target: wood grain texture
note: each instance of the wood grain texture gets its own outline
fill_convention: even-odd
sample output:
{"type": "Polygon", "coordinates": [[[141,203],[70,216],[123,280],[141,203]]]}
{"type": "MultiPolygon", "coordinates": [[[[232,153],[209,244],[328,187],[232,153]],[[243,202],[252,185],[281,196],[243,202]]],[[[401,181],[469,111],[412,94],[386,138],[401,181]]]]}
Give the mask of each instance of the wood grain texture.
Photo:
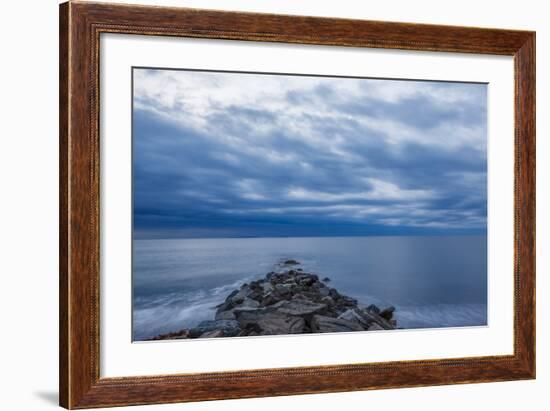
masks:
{"type": "Polygon", "coordinates": [[[68,3],[60,5],[59,30],[59,100],[60,104],[59,111],[59,217],[59,302],[60,306],[59,317],[59,383],[60,389],[59,394],[60,404],[69,404],[68,392],[69,374],[68,323],[69,290],[68,283],[68,189],[68,135],[69,131],[68,122],[68,109],[70,104],[68,96],[68,75],[69,69],[68,64],[68,3]]]}
{"type": "Polygon", "coordinates": [[[515,311],[516,345],[519,349],[517,354],[527,367],[532,367],[533,376],[535,372],[535,271],[536,196],[535,131],[535,106],[535,36],[534,33],[515,54],[516,97],[515,108],[516,153],[515,188],[515,221],[516,229],[515,248],[516,292],[515,311]]]}
{"type": "Polygon", "coordinates": [[[282,395],[527,379],[535,377],[535,36],[533,32],[338,19],[211,11],[190,9],[69,2],[60,6],[60,402],[67,409],[282,395]],[[506,356],[293,368],[148,377],[100,378],[99,365],[99,143],[99,53],[101,33],[116,33],[280,42],[340,46],[369,47],[429,51],[496,54],[514,56],[516,97],[515,106],[515,231],[514,280],[515,288],[514,355],[506,356]]]}

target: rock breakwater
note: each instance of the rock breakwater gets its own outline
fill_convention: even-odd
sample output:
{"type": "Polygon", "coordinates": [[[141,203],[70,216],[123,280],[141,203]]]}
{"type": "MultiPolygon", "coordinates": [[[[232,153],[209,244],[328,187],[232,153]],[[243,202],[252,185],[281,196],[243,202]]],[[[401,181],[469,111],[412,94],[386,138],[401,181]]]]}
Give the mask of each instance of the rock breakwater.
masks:
{"type": "Polygon", "coordinates": [[[316,274],[304,272],[297,260],[287,260],[280,263],[281,271],[268,273],[264,278],[243,285],[229,294],[223,303],[217,306],[214,319],[202,322],[195,327],[157,336],[152,340],[248,336],[343,332],[358,331],[387,330],[398,328],[393,316],[395,307],[380,308],[374,305],[360,307],[357,300],[342,294],[327,284],[331,281],[327,276],[321,280],[316,274]]]}

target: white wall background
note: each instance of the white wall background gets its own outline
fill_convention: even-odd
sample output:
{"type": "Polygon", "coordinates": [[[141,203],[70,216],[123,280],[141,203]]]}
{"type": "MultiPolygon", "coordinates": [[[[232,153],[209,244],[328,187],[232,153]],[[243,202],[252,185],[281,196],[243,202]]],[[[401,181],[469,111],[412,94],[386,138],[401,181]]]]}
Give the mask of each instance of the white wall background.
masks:
{"type": "MultiPolygon", "coordinates": [[[[58,151],[57,138],[58,116],[57,81],[58,31],[58,0],[5,1],[2,6],[0,84],[0,193],[0,272],[4,280],[0,289],[0,375],[1,385],[0,408],[10,410],[32,410],[55,409],[57,401],[57,299],[58,151]]],[[[550,142],[545,138],[550,132],[550,120],[545,114],[550,111],[550,13],[545,2],[540,0],[498,1],[463,0],[459,2],[443,2],[434,0],[361,2],[350,0],[327,1],[315,0],[230,0],[177,0],[147,1],[133,0],[134,3],[164,4],[206,8],[431,23],[537,30],[537,128],[538,174],[537,253],[538,257],[537,314],[538,378],[531,381],[331,394],[142,407],[153,410],[272,410],[289,409],[350,410],[379,409],[389,410],[412,409],[432,410],[497,409],[502,411],[523,409],[542,410],[548,407],[547,392],[550,388],[550,329],[548,315],[550,311],[549,246],[550,224],[547,211],[550,207],[550,186],[545,177],[550,176],[550,142]]]]}

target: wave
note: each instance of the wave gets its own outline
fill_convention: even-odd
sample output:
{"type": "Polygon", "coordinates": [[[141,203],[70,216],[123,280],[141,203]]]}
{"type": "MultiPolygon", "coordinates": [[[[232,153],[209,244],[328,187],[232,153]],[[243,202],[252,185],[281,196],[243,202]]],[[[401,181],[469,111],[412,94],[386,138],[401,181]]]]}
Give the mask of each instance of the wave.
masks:
{"type": "Polygon", "coordinates": [[[395,312],[395,315],[399,328],[409,329],[451,327],[478,326],[482,326],[487,325],[487,306],[484,304],[435,304],[437,305],[417,306],[398,306],[395,312]]]}
{"type": "Polygon", "coordinates": [[[133,312],[133,340],[145,340],[160,334],[177,331],[185,328],[189,328],[197,325],[202,321],[214,318],[216,306],[222,302],[231,291],[256,278],[256,276],[250,276],[234,282],[208,289],[201,289],[193,291],[163,294],[152,297],[135,297],[133,312]]]}

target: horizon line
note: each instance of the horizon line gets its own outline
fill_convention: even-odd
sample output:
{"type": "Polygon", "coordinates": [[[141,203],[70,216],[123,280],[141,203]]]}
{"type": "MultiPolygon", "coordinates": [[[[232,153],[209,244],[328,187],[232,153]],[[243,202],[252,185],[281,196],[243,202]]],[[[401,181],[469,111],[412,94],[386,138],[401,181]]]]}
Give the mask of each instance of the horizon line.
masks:
{"type": "Polygon", "coordinates": [[[389,234],[363,235],[306,235],[292,236],[288,235],[284,236],[283,235],[275,236],[217,236],[207,237],[203,236],[191,237],[180,237],[176,236],[172,237],[136,237],[132,234],[132,241],[137,240],[180,240],[229,239],[246,239],[279,238],[348,238],[353,237],[357,238],[374,237],[468,237],[487,236],[486,232],[482,233],[468,233],[462,234],[458,233],[448,234],[389,234]]]}

